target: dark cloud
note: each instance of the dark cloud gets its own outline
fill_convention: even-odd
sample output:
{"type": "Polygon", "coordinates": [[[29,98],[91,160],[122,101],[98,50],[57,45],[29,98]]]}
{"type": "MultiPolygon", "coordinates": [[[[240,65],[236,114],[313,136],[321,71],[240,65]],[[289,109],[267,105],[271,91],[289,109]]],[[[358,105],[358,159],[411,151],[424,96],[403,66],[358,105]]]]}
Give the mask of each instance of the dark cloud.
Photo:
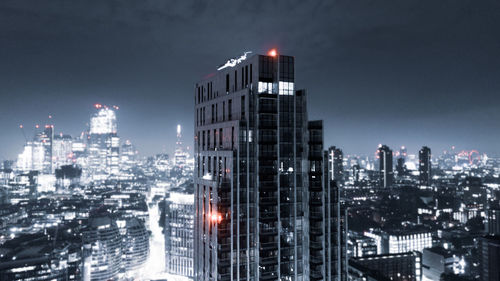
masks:
{"type": "Polygon", "coordinates": [[[84,129],[92,110],[91,105],[96,102],[120,105],[119,120],[120,135],[135,142],[144,154],[151,154],[164,149],[171,152],[176,123],[186,126],[186,139],[192,138],[192,94],[194,81],[214,71],[216,65],[245,50],[264,52],[272,46],[296,57],[297,84],[309,91],[309,111],[312,118],[323,118],[327,126],[326,143],[344,147],[347,152],[371,153],[379,142],[385,142],[394,146],[404,144],[414,151],[424,143],[438,150],[452,144],[466,148],[475,148],[491,153],[500,153],[497,143],[499,138],[500,42],[498,31],[500,24],[500,2],[496,1],[284,1],[152,1],[34,1],[14,0],[0,2],[0,115],[1,141],[0,158],[13,158],[21,149],[23,138],[18,128],[19,123],[30,125],[43,123],[49,113],[54,115],[57,130],[75,134],[84,129]]]}

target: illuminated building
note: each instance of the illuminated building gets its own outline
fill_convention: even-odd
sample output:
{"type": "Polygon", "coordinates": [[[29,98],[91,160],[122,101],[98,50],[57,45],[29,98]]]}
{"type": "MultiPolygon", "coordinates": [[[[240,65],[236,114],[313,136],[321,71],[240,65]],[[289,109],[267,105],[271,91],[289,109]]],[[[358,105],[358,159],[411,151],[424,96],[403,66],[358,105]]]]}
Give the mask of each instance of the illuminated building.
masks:
{"type": "Polygon", "coordinates": [[[97,104],[95,106],[98,111],[92,117],[90,121],[90,127],[88,139],[88,165],[89,173],[95,178],[99,178],[106,177],[106,175],[117,175],[119,172],[119,156],[120,140],[117,134],[116,115],[114,111],[108,107],[97,104]]]}
{"type": "Polygon", "coordinates": [[[426,186],[430,186],[432,181],[431,182],[432,177],[431,168],[431,149],[425,146],[419,151],[419,170],[420,174],[419,178],[420,180],[420,184],[426,186]]]}
{"type": "MultiPolygon", "coordinates": [[[[372,271],[373,276],[382,276],[386,278],[381,280],[405,281],[420,281],[422,276],[422,254],[418,252],[406,252],[408,253],[392,254],[378,255],[355,258],[351,258],[349,262],[350,270],[361,271],[372,271]]],[[[367,279],[370,280],[379,280],[381,279],[367,279]]],[[[360,280],[368,280],[366,279],[357,279],[360,280]]]]}
{"type": "Polygon", "coordinates": [[[307,121],[305,91],[295,91],[294,78],[294,57],[281,55],[274,50],[267,55],[257,55],[231,60],[215,74],[196,84],[195,91],[195,224],[195,279],[202,280],[307,280],[309,272],[308,201],[307,121]]]}
{"type": "Polygon", "coordinates": [[[413,251],[417,251],[422,252],[424,248],[428,248],[432,247],[432,236],[431,232],[423,228],[415,227],[416,228],[404,229],[396,229],[384,231],[371,231],[363,233],[365,236],[373,238],[377,243],[378,254],[392,254],[403,253],[413,251]]]}
{"type": "Polygon", "coordinates": [[[500,209],[491,209],[493,208],[486,210],[486,229],[488,234],[493,235],[500,235],[500,209]]]}
{"type": "Polygon", "coordinates": [[[43,131],[36,134],[34,142],[40,143],[43,152],[42,165],[41,169],[35,169],[40,171],[45,174],[50,174],[54,172],[52,165],[53,147],[54,132],[53,131],[54,125],[46,125],[43,131]]]}
{"type": "MultiPolygon", "coordinates": [[[[334,180],[334,175],[336,171],[335,167],[338,163],[339,153],[331,148],[324,152],[324,162],[329,164],[324,166],[324,179],[323,183],[324,187],[323,196],[324,206],[324,221],[325,219],[324,233],[319,233],[324,236],[324,256],[325,266],[324,270],[325,274],[324,280],[346,280],[347,276],[347,230],[346,209],[341,206],[341,191],[342,187],[334,180]]],[[[310,227],[310,237],[315,235],[310,227]]],[[[314,213],[310,211],[310,219],[314,213]]],[[[313,193],[309,195],[312,197],[313,193]]],[[[318,237],[317,239],[322,239],[318,237]]]]}
{"type": "Polygon", "coordinates": [[[444,273],[463,274],[465,265],[463,257],[441,247],[435,247],[431,248],[423,249],[422,260],[422,264],[423,274],[424,280],[440,280],[441,275],[444,273]]]}
{"type": "Polygon", "coordinates": [[[352,257],[362,257],[372,255],[376,255],[377,253],[377,244],[375,240],[376,239],[371,238],[361,235],[355,235],[350,233],[349,235],[348,244],[350,255],[352,257]]]}
{"type": "Polygon", "coordinates": [[[89,220],[87,228],[83,232],[83,241],[84,247],[88,249],[88,256],[85,257],[83,267],[83,280],[104,281],[116,278],[120,270],[122,261],[122,237],[114,220],[108,216],[92,217],[89,220]]]}
{"type": "Polygon", "coordinates": [[[194,257],[193,253],[194,235],[194,194],[170,193],[166,200],[165,211],[165,251],[166,271],[170,274],[194,278],[194,257]]]}
{"type": "Polygon", "coordinates": [[[384,145],[380,145],[377,151],[377,156],[379,160],[380,183],[381,187],[387,188],[392,186],[393,180],[393,152],[388,146],[384,145]]]}
{"type": "Polygon", "coordinates": [[[120,227],[120,231],[122,235],[122,266],[125,271],[134,270],[139,268],[146,263],[149,255],[149,235],[145,226],[141,219],[134,217],[128,219],[123,222],[124,225],[120,227]]]}
{"type": "Polygon", "coordinates": [[[73,164],[72,157],[73,159],[73,144],[72,139],[70,135],[64,135],[60,134],[54,136],[53,145],[53,164],[54,170],[64,165],[69,165],[73,164]]]}
{"type": "Polygon", "coordinates": [[[174,165],[181,168],[185,166],[187,161],[188,156],[182,144],[182,138],[181,125],[177,125],[177,137],[174,155],[174,165]]]}
{"type": "Polygon", "coordinates": [[[120,156],[120,160],[121,170],[128,170],[132,168],[136,165],[137,157],[137,151],[130,141],[126,140],[124,144],[122,144],[120,156]]]}
{"type": "Polygon", "coordinates": [[[81,280],[81,238],[78,233],[73,232],[66,227],[61,227],[57,229],[45,229],[45,233],[40,232],[35,234],[22,234],[18,237],[2,244],[0,251],[0,281],[6,281],[15,280],[19,281],[66,280],[81,280]]]}
{"type": "Polygon", "coordinates": [[[329,153],[328,163],[329,167],[329,172],[331,176],[331,180],[335,180],[337,184],[337,185],[341,186],[343,183],[344,178],[343,177],[343,153],[341,149],[334,146],[333,146],[328,149],[329,153]]]}
{"type": "Polygon", "coordinates": [[[23,152],[19,154],[17,159],[16,166],[16,170],[20,171],[21,172],[27,172],[32,170],[33,164],[33,142],[27,142],[23,148],[23,152]]]}

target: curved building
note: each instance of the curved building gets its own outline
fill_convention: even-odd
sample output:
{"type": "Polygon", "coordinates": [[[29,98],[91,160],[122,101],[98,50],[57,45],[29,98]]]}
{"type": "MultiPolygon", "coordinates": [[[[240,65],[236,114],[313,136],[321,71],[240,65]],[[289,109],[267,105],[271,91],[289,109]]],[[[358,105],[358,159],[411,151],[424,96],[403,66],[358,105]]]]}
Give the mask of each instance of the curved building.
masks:
{"type": "Polygon", "coordinates": [[[125,270],[134,270],[142,266],[147,261],[149,254],[149,235],[143,222],[136,218],[132,218],[126,221],[125,232],[123,236],[122,251],[123,252],[122,259],[122,265],[125,270]]]}
{"type": "Polygon", "coordinates": [[[89,218],[88,227],[83,233],[83,243],[90,246],[87,257],[85,258],[84,265],[84,279],[95,281],[103,281],[115,278],[119,273],[122,260],[122,239],[115,221],[111,218],[107,216],[89,218]]]}

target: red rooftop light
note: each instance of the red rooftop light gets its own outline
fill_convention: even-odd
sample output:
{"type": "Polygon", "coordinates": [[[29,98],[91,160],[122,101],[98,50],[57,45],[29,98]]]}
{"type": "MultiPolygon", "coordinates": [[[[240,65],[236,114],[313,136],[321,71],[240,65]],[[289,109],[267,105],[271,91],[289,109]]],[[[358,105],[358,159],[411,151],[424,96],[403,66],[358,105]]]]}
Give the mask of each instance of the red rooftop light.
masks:
{"type": "Polygon", "coordinates": [[[277,54],[277,50],[275,49],[271,49],[268,53],[269,56],[275,57],[277,54]]]}

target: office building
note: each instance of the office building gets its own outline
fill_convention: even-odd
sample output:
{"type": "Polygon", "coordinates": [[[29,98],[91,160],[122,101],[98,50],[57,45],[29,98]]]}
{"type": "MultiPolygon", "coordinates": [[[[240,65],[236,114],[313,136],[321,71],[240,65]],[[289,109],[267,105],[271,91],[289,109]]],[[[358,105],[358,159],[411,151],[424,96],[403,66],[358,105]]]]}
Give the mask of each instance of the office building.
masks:
{"type": "Polygon", "coordinates": [[[463,274],[464,272],[465,263],[463,257],[455,252],[447,250],[442,247],[434,247],[432,248],[427,248],[423,250],[422,259],[422,269],[424,280],[440,280],[442,274],[463,274]]]}
{"type": "MultiPolygon", "coordinates": [[[[420,281],[422,277],[422,272],[421,268],[422,264],[421,259],[421,253],[417,252],[406,252],[408,253],[392,254],[378,255],[355,258],[351,258],[349,265],[355,268],[360,266],[370,270],[374,276],[384,276],[387,280],[400,281],[420,281]]],[[[383,280],[385,279],[374,278],[374,280],[383,280]]]]}
{"type": "Polygon", "coordinates": [[[117,134],[116,116],[115,111],[108,107],[98,104],[94,105],[98,111],[91,117],[90,124],[90,128],[88,138],[88,169],[91,176],[96,179],[104,179],[109,175],[117,175],[119,172],[119,158],[120,140],[117,134]]]}
{"type": "Polygon", "coordinates": [[[149,256],[149,235],[143,221],[136,217],[132,217],[124,221],[122,226],[119,228],[122,236],[122,262],[121,264],[125,271],[140,269],[146,262],[149,256]]]}
{"type": "Polygon", "coordinates": [[[425,146],[419,151],[419,174],[420,184],[426,186],[430,186],[432,182],[431,163],[431,149],[425,146]]]}
{"type": "Polygon", "coordinates": [[[394,254],[415,251],[422,252],[423,249],[432,247],[432,234],[428,229],[417,227],[405,229],[394,229],[383,231],[374,230],[365,232],[364,235],[371,238],[376,239],[378,254],[394,254]]]}
{"type": "MultiPolygon", "coordinates": [[[[338,280],[340,281],[347,280],[348,260],[348,256],[347,251],[348,247],[347,224],[347,212],[346,208],[342,206],[341,198],[342,190],[341,186],[334,180],[333,181],[335,169],[332,170],[330,165],[325,165],[324,176],[324,192],[325,212],[325,231],[324,235],[325,245],[324,249],[325,257],[325,280],[338,280]]],[[[324,159],[325,163],[335,163],[336,154],[334,149],[330,149],[324,152],[324,159]]]]}
{"type": "Polygon", "coordinates": [[[500,209],[489,209],[484,211],[486,211],[486,230],[489,235],[500,235],[500,209]]]}
{"type": "Polygon", "coordinates": [[[84,255],[83,270],[83,280],[104,281],[116,278],[120,270],[122,262],[122,237],[115,221],[108,215],[101,215],[89,219],[87,227],[83,232],[82,238],[86,254],[84,255]]]}
{"type": "Polygon", "coordinates": [[[54,171],[64,165],[69,165],[73,164],[73,159],[72,146],[73,148],[72,136],[68,135],[59,134],[54,136],[53,143],[53,165],[54,171]]]}
{"type": "Polygon", "coordinates": [[[309,223],[307,130],[306,91],[296,91],[294,81],[294,57],[282,55],[273,50],[267,55],[252,55],[246,53],[241,57],[230,60],[218,68],[218,72],[195,84],[195,208],[195,279],[202,280],[309,280],[309,223]]]}
{"type": "Polygon", "coordinates": [[[381,187],[387,188],[392,186],[393,180],[393,152],[388,146],[384,145],[380,145],[377,151],[377,155],[379,162],[379,169],[380,177],[379,181],[381,187]]]}
{"type": "Polygon", "coordinates": [[[496,281],[500,280],[500,236],[487,236],[481,238],[480,243],[480,252],[479,254],[480,258],[480,262],[481,272],[480,270],[481,281],[496,281]]]}
{"type": "Polygon", "coordinates": [[[177,193],[171,192],[165,203],[165,252],[166,272],[170,274],[182,276],[190,278],[194,278],[194,254],[193,250],[194,240],[194,216],[195,212],[194,203],[194,194],[177,193]]]}
{"type": "Polygon", "coordinates": [[[343,162],[343,153],[341,149],[334,146],[331,146],[328,150],[329,155],[328,159],[329,171],[330,176],[331,174],[330,180],[335,180],[338,186],[342,186],[343,184],[344,179],[343,162]]]}

